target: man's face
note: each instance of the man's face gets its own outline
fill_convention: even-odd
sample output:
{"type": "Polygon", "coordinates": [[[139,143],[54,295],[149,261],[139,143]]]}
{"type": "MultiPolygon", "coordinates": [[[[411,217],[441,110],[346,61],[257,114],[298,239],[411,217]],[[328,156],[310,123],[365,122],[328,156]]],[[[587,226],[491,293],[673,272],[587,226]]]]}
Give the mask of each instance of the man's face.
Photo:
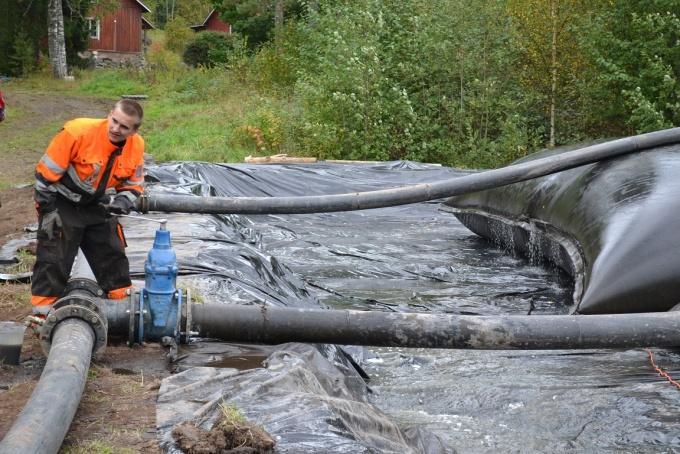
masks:
{"type": "Polygon", "coordinates": [[[118,143],[123,141],[128,137],[136,133],[138,129],[136,125],[139,120],[136,116],[132,116],[125,114],[120,108],[116,107],[108,114],[108,137],[111,142],[118,143]]]}

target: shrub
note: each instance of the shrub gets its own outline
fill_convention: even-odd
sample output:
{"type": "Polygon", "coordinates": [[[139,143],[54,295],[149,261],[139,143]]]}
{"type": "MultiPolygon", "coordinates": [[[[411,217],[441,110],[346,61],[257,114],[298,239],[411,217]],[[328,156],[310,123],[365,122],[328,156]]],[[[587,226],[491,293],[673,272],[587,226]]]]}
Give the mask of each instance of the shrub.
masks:
{"type": "Polygon", "coordinates": [[[13,48],[14,54],[10,56],[10,65],[14,75],[23,76],[28,74],[37,68],[36,53],[33,43],[24,31],[20,31],[15,38],[13,48]]]}
{"type": "Polygon", "coordinates": [[[207,67],[222,66],[229,66],[234,62],[244,57],[246,52],[246,43],[244,39],[236,34],[227,34],[219,32],[212,32],[208,31],[198,33],[194,39],[187,45],[183,55],[183,61],[187,64],[194,67],[203,66],[207,67]]]}
{"type": "Polygon", "coordinates": [[[166,40],[165,44],[166,48],[174,52],[180,53],[184,50],[187,43],[191,38],[193,33],[186,21],[179,16],[167,22],[165,29],[166,40]]]}

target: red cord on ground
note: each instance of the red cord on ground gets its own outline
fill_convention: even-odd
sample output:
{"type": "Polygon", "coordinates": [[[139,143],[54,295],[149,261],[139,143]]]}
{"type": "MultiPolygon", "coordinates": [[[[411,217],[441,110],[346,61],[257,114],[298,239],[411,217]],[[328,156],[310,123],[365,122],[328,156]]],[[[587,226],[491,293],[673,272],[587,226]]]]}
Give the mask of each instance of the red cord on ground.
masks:
{"type": "Polygon", "coordinates": [[[658,373],[662,377],[669,381],[673,385],[679,389],[680,389],[680,383],[672,378],[668,373],[658,366],[655,362],[653,352],[649,349],[645,349],[647,352],[652,366],[658,373]]]}

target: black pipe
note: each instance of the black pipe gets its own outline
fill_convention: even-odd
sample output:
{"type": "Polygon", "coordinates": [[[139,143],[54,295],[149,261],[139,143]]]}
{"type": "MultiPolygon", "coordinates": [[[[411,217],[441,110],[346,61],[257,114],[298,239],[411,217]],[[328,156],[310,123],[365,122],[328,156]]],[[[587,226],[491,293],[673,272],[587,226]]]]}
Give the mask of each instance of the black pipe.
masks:
{"type": "Polygon", "coordinates": [[[99,302],[102,312],[107,320],[108,326],[108,331],[109,335],[127,335],[130,328],[130,318],[132,313],[133,321],[136,327],[138,318],[138,314],[135,315],[135,311],[138,311],[139,297],[133,294],[135,304],[131,306],[129,299],[119,300],[115,300],[100,298],[99,302]]]}
{"type": "Polygon", "coordinates": [[[95,339],[94,332],[86,321],[76,318],[70,318],[59,323],[54,332],[49,356],[41,377],[29,400],[0,444],[0,453],[29,453],[50,454],[58,452],[79,404],[85,384],[95,339]]]}
{"type": "Polygon", "coordinates": [[[210,337],[228,341],[274,344],[294,342],[352,345],[466,349],[576,349],[599,348],[669,347],[680,346],[680,312],[574,316],[570,315],[522,316],[469,316],[446,314],[401,313],[366,311],[282,308],[277,307],[207,304],[192,305],[193,330],[203,337],[210,337]]]}
{"type": "Polygon", "coordinates": [[[419,184],[382,190],[347,194],[295,197],[202,197],[175,195],[152,194],[139,199],[138,208],[143,213],[153,211],[195,213],[266,214],[292,214],[359,210],[409,204],[469,193],[506,185],[539,177],[641,150],[680,142],[680,128],[674,128],[616,140],[544,158],[511,165],[506,167],[427,184],[419,184]]]}

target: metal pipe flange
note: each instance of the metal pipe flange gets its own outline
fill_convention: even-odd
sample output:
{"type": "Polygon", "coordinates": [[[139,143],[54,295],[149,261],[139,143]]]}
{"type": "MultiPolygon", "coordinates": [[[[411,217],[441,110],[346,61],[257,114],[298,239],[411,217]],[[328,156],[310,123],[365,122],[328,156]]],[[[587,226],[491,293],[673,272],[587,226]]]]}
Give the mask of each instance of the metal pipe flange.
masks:
{"type": "Polygon", "coordinates": [[[84,320],[93,329],[95,336],[95,340],[92,353],[95,357],[104,351],[107,341],[107,333],[108,329],[106,317],[103,316],[95,299],[83,294],[65,296],[57,301],[47,316],[40,332],[40,338],[42,350],[47,357],[51,347],[53,334],[57,325],[68,318],[78,318],[84,320]]]}

